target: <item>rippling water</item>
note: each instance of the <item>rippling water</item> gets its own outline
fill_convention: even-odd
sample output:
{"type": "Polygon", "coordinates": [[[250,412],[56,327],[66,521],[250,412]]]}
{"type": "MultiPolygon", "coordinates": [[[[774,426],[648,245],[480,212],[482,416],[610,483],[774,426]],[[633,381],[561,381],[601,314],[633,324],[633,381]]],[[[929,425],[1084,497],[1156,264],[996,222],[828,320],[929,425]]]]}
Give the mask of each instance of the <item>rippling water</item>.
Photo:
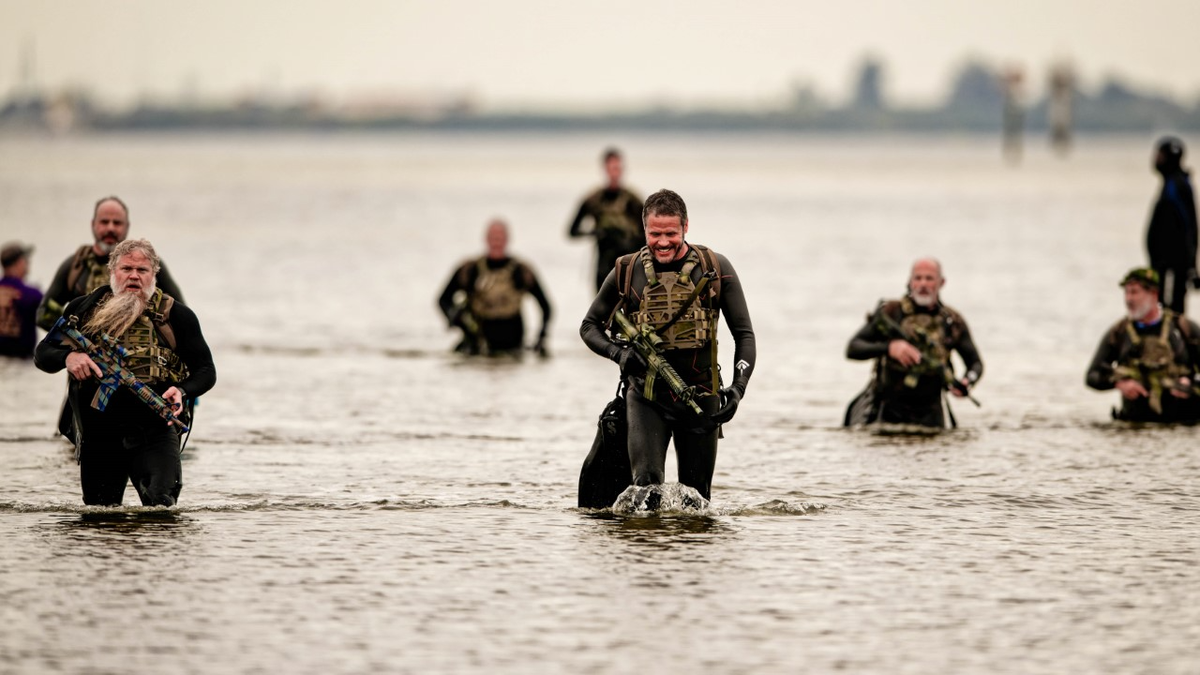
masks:
{"type": "Polygon", "coordinates": [[[50,433],[64,383],[23,363],[0,362],[0,618],[0,671],[17,673],[204,672],[796,672],[932,673],[1200,672],[1200,458],[1197,428],[1131,429],[1107,421],[1115,396],[1085,390],[1082,375],[1101,333],[1123,311],[1116,279],[1142,259],[1141,237],[1156,181],[1149,169],[1150,137],[1085,139],[1065,160],[1032,146],[1020,167],[1004,165],[993,139],[625,136],[328,135],[0,139],[0,197],[6,207],[5,237],[35,242],[33,280],[47,284],[57,263],[86,238],[90,204],[115,192],[132,205],[133,234],[154,240],[202,322],[219,368],[219,385],[203,399],[185,457],[182,505],[169,511],[83,508],[70,450],[50,433]],[[589,299],[591,250],[564,235],[578,197],[599,179],[598,152],[613,141],[628,151],[629,182],[643,193],[671,186],[690,203],[692,239],[727,253],[744,280],[759,336],[760,367],[721,448],[709,511],[648,516],[576,511],[574,486],[599,413],[614,389],[615,368],[587,351],[575,334],[589,299]],[[844,360],[845,342],[879,298],[899,293],[913,257],[938,255],[948,278],[944,299],[967,316],[988,370],[976,393],[984,407],[956,406],[961,430],[932,437],[881,435],[839,429],[843,407],[867,380],[869,366],[844,360]],[[514,252],[535,264],[555,305],[550,360],[474,362],[455,357],[433,302],[455,262],[482,249],[482,226],[494,214],[510,219],[514,252]]]}

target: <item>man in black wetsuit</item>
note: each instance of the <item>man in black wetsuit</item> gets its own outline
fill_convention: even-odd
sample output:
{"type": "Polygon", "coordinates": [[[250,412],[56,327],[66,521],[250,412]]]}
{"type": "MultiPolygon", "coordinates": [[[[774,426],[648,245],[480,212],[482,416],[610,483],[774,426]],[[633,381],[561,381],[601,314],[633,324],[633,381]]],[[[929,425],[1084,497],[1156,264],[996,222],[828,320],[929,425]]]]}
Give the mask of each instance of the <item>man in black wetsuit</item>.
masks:
{"type": "Polygon", "coordinates": [[[524,262],[507,254],[508,228],[504,221],[496,219],[489,223],[486,233],[487,252],[484,256],[466,261],[456,269],[440,296],[438,303],[450,326],[461,329],[464,337],[455,350],[464,353],[478,355],[519,354],[524,345],[524,323],[521,312],[522,301],[526,292],[537,301],[542,313],[542,322],[533,350],[541,355],[546,356],[546,335],[551,313],[551,306],[532,268],[524,262]]]}
{"type": "Polygon", "coordinates": [[[1197,248],[1197,215],[1194,196],[1189,174],[1181,165],[1185,147],[1180,139],[1167,136],[1158,142],[1154,157],[1154,168],[1163,178],[1162,188],[1153,209],[1147,231],[1146,242],[1150,265],[1158,274],[1162,299],[1171,310],[1180,315],[1184,314],[1187,285],[1196,280],[1197,248]]]}
{"type": "Polygon", "coordinates": [[[595,237],[597,249],[596,285],[598,290],[619,256],[638,251],[644,243],[642,228],[642,202],[634,193],[621,185],[623,170],[623,158],[618,150],[610,148],[603,154],[603,163],[608,182],[584,199],[569,229],[569,236],[573,238],[589,236],[595,237]],[[583,224],[589,217],[593,222],[590,230],[583,229],[583,224]]]}
{"type": "Polygon", "coordinates": [[[660,190],[647,198],[643,212],[646,248],[620,258],[605,279],[581,326],[581,337],[592,351],[619,364],[627,393],[628,451],[634,486],[663,484],[668,443],[674,438],[680,481],[709,500],[720,425],[731,421],[748,384],[756,359],[755,337],[741,282],[728,259],[710,249],[687,242],[688,218],[684,200],[671,190],[660,190]],[[674,397],[661,378],[653,378],[647,391],[647,364],[631,346],[609,335],[617,332],[609,320],[620,309],[637,325],[651,325],[664,340],[663,356],[687,383],[703,393],[697,401],[706,414],[699,416],[674,397]],[[732,384],[723,387],[718,371],[716,332],[722,314],[735,341],[735,371],[732,384]]]}
{"type": "MultiPolygon", "coordinates": [[[[81,246],[60,265],[38,309],[38,326],[49,331],[59,317],[67,303],[109,284],[109,256],[114,247],[127,238],[130,226],[128,207],[117,196],[107,196],[96,202],[91,226],[94,242],[81,246]]],[[[166,268],[163,264],[157,274],[155,286],[182,303],[182,293],[166,268]]]]}
{"type": "Polygon", "coordinates": [[[109,256],[110,284],[67,304],[62,318],[40,342],[35,352],[35,365],[49,374],[66,369],[71,377],[68,397],[73,414],[77,457],[80,463],[83,500],[87,505],[120,505],[128,482],[132,481],[144,506],[171,506],[177,502],[182,486],[179,430],[152,411],[129,387],[119,386],[105,397],[101,370],[88,354],[66,338],[62,327],[69,324],[97,343],[103,333],[115,339],[127,353],[121,364],[186,418],[189,401],[207,392],[215,384],[216,374],[212,356],[194,312],[155,287],[155,275],[160,269],[159,259],[149,241],[128,239],[115,247],[109,256]]]}
{"type": "Polygon", "coordinates": [[[1101,392],[1116,389],[1121,392],[1121,408],[1111,411],[1114,419],[1138,422],[1194,422],[1200,419],[1200,402],[1192,389],[1200,362],[1200,326],[1159,304],[1159,278],[1157,272],[1148,268],[1138,268],[1129,272],[1121,282],[1128,314],[1112,326],[1104,335],[1087,372],[1086,385],[1101,392]]]}
{"type": "MultiPolygon", "coordinates": [[[[879,422],[941,428],[947,427],[947,417],[943,408],[943,391],[948,389],[956,396],[963,397],[982,375],[983,365],[964,319],[958,312],[940,302],[939,295],[945,282],[939,262],[932,259],[920,259],[913,264],[906,296],[899,300],[882,302],[850,341],[846,353],[848,358],[856,360],[875,360],[874,376],[865,391],[851,402],[843,422],[847,427],[879,422]],[[950,356],[956,350],[968,368],[961,380],[954,377],[950,356]]],[[[948,420],[953,427],[954,420],[951,414],[948,420]]]]}

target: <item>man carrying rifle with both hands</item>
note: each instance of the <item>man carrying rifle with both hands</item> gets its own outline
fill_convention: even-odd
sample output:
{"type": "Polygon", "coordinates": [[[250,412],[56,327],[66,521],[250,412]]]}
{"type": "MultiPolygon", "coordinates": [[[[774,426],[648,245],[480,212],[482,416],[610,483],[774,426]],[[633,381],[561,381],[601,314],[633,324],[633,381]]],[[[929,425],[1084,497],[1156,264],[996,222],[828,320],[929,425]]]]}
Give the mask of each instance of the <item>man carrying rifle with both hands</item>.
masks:
{"type": "Polygon", "coordinates": [[[162,262],[147,240],[126,240],[115,246],[109,257],[109,284],[68,303],[62,317],[35,350],[35,364],[49,374],[66,369],[71,377],[68,397],[75,420],[75,444],[80,465],[83,500],[87,505],[121,505],[127,482],[132,481],[144,506],[172,506],[181,492],[180,433],[187,428],[190,402],[213,387],[216,377],[212,356],[194,313],[154,285],[162,262]]]}
{"type": "Polygon", "coordinates": [[[642,217],[647,247],[618,259],[614,269],[608,274],[581,325],[581,337],[592,351],[619,364],[625,388],[631,482],[639,487],[664,483],[667,445],[674,438],[681,484],[694,488],[705,499],[709,499],[721,425],[732,420],[752,374],[756,355],[755,338],[741,283],[729,260],[710,249],[687,242],[688,219],[685,201],[671,190],[660,190],[645,200],[642,217]],[[717,358],[717,321],[723,315],[735,342],[733,381],[723,388],[717,358]],[[661,359],[643,357],[636,342],[653,343],[661,359]]]}
{"type": "Polygon", "coordinates": [[[945,283],[940,264],[931,257],[915,261],[910,276],[907,294],[901,299],[882,302],[848,344],[847,357],[856,360],[876,360],[871,382],[863,392],[850,403],[845,418],[845,426],[856,426],[880,422],[942,429],[956,424],[944,403],[944,392],[976,402],[968,392],[982,376],[983,365],[965,320],[958,312],[940,302],[940,292],[945,283]],[[954,373],[949,354],[958,351],[968,370],[959,378],[954,373]]]}

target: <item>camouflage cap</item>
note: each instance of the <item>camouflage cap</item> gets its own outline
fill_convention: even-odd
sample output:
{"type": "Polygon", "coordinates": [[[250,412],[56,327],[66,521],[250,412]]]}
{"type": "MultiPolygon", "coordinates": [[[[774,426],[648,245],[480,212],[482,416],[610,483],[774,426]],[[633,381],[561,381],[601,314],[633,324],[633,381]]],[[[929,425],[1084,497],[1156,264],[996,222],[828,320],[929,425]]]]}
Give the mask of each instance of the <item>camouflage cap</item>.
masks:
{"type": "Polygon", "coordinates": [[[1131,282],[1137,282],[1148,289],[1152,288],[1156,290],[1160,289],[1160,279],[1158,274],[1154,269],[1145,267],[1131,269],[1124,277],[1119,285],[1123,287],[1131,282]]]}

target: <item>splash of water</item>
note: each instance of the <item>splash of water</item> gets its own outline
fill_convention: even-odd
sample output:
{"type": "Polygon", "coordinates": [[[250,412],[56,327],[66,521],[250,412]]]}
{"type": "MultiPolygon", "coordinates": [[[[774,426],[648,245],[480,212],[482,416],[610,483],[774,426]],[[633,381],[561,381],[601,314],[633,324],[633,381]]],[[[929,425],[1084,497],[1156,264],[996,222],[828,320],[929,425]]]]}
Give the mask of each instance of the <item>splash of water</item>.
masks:
{"type": "Polygon", "coordinates": [[[660,513],[687,513],[691,514],[708,512],[709,501],[700,495],[694,488],[676,483],[668,483],[645,486],[630,486],[618,496],[612,507],[613,513],[625,514],[655,512],[660,513]]]}

